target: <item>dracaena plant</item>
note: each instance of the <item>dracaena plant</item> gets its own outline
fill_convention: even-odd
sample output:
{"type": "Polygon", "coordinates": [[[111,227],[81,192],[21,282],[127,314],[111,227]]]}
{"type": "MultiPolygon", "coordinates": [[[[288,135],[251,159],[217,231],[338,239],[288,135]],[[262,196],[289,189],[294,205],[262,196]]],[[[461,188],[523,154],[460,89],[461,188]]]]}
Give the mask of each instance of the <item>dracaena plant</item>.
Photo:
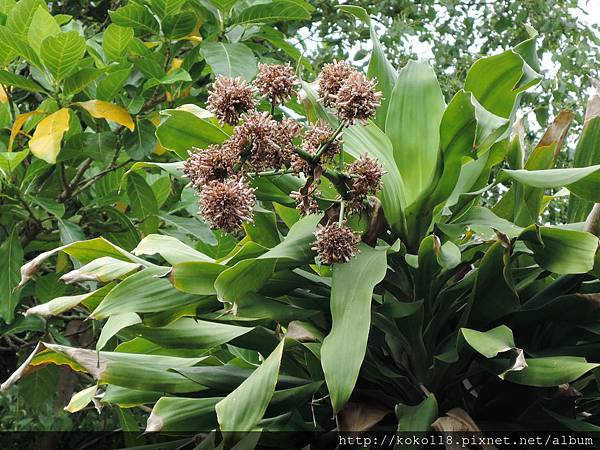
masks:
{"type": "MultiPolygon", "coordinates": [[[[327,436],[312,431],[359,431],[375,428],[397,431],[519,429],[597,430],[598,388],[594,372],[599,364],[597,251],[600,214],[598,191],[598,94],[589,100],[585,127],[576,147],[576,168],[553,169],[573,116],[567,110],[558,116],[533,149],[524,148],[521,122],[515,120],[521,94],[540,82],[534,35],[511,50],[478,60],[468,72],[463,88],[446,105],[433,69],[426,62],[411,62],[398,71],[387,62],[372,30],[373,51],[367,75],[340,61],[326,65],[314,81],[285,65],[261,65],[256,78],[216,77],[205,104],[189,104],[166,110],[156,132],[160,144],[185,161],[137,164],[125,177],[148,179],[165,171],[182,186],[181,197],[194,199],[195,211],[213,227],[197,240],[185,242],[164,233],[149,233],[130,251],[103,237],[70,243],[40,254],[22,267],[20,287],[32,280],[56,256],[67,254],[77,263],[61,278],[78,291],[28,308],[26,316],[50,317],[73,309],[89,316],[99,328],[94,350],[45,340],[1,386],[5,391],[44,365],[62,364],[90,375],[95,381],[74,396],[66,409],[76,412],[92,402],[105,408],[151,407],[145,430],[193,436],[175,445],[195,445],[200,433],[207,448],[221,444],[269,445],[269,431],[296,431],[294,445],[327,436]],[[544,224],[544,212],[555,198],[568,195],[571,224],[544,224]],[[486,191],[501,185],[508,188],[497,205],[483,203],[486,191]]],[[[369,15],[360,8],[341,7],[369,24],[369,15]]],[[[293,445],[278,434],[278,446],[293,445]]]]}

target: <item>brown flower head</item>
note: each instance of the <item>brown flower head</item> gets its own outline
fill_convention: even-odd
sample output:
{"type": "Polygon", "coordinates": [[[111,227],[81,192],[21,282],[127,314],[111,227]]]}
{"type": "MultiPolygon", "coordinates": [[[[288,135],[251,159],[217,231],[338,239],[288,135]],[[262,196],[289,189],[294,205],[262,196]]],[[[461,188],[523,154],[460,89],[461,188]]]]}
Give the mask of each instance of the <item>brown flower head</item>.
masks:
{"type": "Polygon", "coordinates": [[[280,168],[286,158],[280,144],[280,124],[276,121],[266,112],[251,112],[242,116],[243,123],[235,128],[234,134],[230,140],[230,145],[238,150],[242,156],[246,157],[252,167],[257,170],[264,170],[280,168]]]}
{"type": "Polygon", "coordinates": [[[221,181],[217,180],[209,182],[202,190],[200,199],[201,211],[202,216],[214,227],[222,230],[226,232],[231,232],[240,228],[243,223],[253,222],[252,211],[256,201],[254,189],[246,184],[242,178],[236,178],[232,177],[221,181]]]}
{"type": "Polygon", "coordinates": [[[254,92],[254,88],[240,77],[232,78],[220,75],[216,79],[213,84],[208,99],[208,108],[217,118],[221,124],[226,124],[235,125],[239,121],[240,115],[255,108],[254,92]]]}
{"type": "Polygon", "coordinates": [[[275,64],[258,64],[258,74],[253,83],[260,94],[273,104],[277,105],[285,103],[291,98],[294,93],[294,86],[298,85],[299,81],[291,65],[289,63],[285,65],[275,64]]]}
{"type": "Polygon", "coordinates": [[[349,188],[350,192],[350,198],[348,201],[348,207],[350,211],[358,211],[363,207],[363,202],[368,195],[372,195],[378,192],[382,187],[382,178],[385,172],[376,159],[370,157],[365,154],[348,166],[348,174],[351,180],[349,188]]]}
{"type": "Polygon", "coordinates": [[[205,149],[192,149],[188,158],[184,163],[184,173],[190,180],[192,185],[199,190],[210,181],[223,179],[232,174],[234,166],[238,160],[239,156],[232,148],[226,145],[212,145],[205,149]]]}
{"type": "Polygon", "coordinates": [[[324,227],[320,225],[315,232],[316,240],[312,249],[317,252],[317,258],[323,263],[330,264],[348,262],[358,251],[358,246],[360,239],[350,228],[345,225],[340,225],[336,222],[324,227]]]}
{"type": "Polygon", "coordinates": [[[304,193],[301,191],[294,191],[290,193],[290,197],[296,202],[296,207],[299,211],[302,216],[313,214],[318,212],[319,210],[317,202],[312,192],[304,193]]]}
{"type": "Polygon", "coordinates": [[[327,107],[334,107],[336,103],[338,92],[342,85],[351,74],[356,72],[356,69],[344,61],[334,61],[335,62],[324,65],[318,77],[319,93],[319,100],[327,107]]]}
{"type": "Polygon", "coordinates": [[[335,105],[339,118],[351,124],[358,122],[364,123],[374,115],[381,102],[382,94],[375,90],[376,81],[369,79],[360,72],[354,72],[348,76],[337,93],[335,105]]]}

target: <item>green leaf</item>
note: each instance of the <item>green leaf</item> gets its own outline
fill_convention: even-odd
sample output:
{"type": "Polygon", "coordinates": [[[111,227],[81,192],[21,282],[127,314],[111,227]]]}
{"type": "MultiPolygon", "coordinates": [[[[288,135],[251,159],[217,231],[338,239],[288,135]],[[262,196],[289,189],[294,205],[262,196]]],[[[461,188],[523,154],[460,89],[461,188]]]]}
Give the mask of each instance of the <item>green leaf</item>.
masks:
{"type": "Polygon", "coordinates": [[[112,60],[116,60],[124,55],[134,35],[134,29],[128,26],[120,26],[112,22],[103,33],[102,46],[107,57],[112,60]]]}
{"type": "Polygon", "coordinates": [[[64,410],[70,413],[74,413],[80,411],[86,407],[92,400],[96,392],[98,387],[96,384],[74,394],[69,402],[67,406],[64,407],[64,410]]]}
{"type": "Polygon", "coordinates": [[[517,102],[520,93],[538,83],[541,77],[523,58],[520,54],[513,50],[509,50],[501,54],[483,58],[476,61],[470,69],[465,80],[465,90],[473,93],[481,105],[493,114],[506,118],[510,116],[517,102]]]}
{"type": "Polygon", "coordinates": [[[19,235],[15,230],[0,246],[0,259],[3,263],[4,267],[0,272],[0,317],[8,324],[12,323],[14,316],[14,311],[20,299],[20,290],[16,289],[19,283],[19,269],[23,262],[24,253],[19,240],[19,235]]]}
{"type": "Polygon", "coordinates": [[[236,16],[232,19],[232,23],[241,25],[261,23],[280,22],[294,20],[303,20],[310,19],[313,7],[303,1],[293,0],[275,0],[269,3],[253,5],[243,10],[236,16]]]}
{"type": "Polygon", "coordinates": [[[83,266],[73,270],[62,276],[61,280],[68,284],[83,281],[95,281],[103,283],[123,278],[142,267],[140,263],[133,263],[125,261],[108,256],[104,256],[94,260],[83,266]]]}
{"type": "Polygon", "coordinates": [[[181,108],[162,111],[161,113],[165,118],[157,129],[156,134],[161,145],[166,148],[175,152],[180,157],[184,159],[188,157],[188,152],[194,147],[201,148],[205,148],[212,144],[219,144],[228,139],[229,135],[220,128],[208,120],[199,117],[192,112],[181,108]]]}
{"type": "Polygon", "coordinates": [[[386,249],[374,249],[363,244],[357,256],[348,263],[334,265],[333,272],[330,304],[332,319],[332,327],[321,348],[321,361],[333,408],[334,414],[338,413],[350,397],[354,388],[365,355],[370,325],[370,316],[371,300],[375,285],[382,281],[387,269],[386,249]]]}
{"type": "Polygon", "coordinates": [[[524,230],[519,237],[533,253],[533,258],[542,267],[557,274],[572,274],[585,273],[593,269],[594,263],[594,258],[598,248],[598,237],[586,232],[549,227],[540,227],[533,225],[524,230]]]}
{"type": "Polygon", "coordinates": [[[257,73],[257,61],[252,51],[246,45],[239,43],[203,42],[200,47],[200,53],[211,68],[215,75],[224,75],[230,77],[235,77],[240,76],[250,82],[257,73]]]}
{"type": "MultiPolygon", "coordinates": [[[[215,287],[215,281],[224,270],[228,269],[227,266],[211,262],[201,261],[191,261],[187,262],[182,262],[175,264],[169,276],[175,288],[183,292],[201,295],[213,295],[218,293],[215,287]]],[[[239,272],[237,272],[238,282],[241,281],[239,272]]]]}
{"type": "Polygon", "coordinates": [[[177,235],[181,234],[181,238],[185,240],[188,236],[198,240],[208,245],[214,245],[218,243],[208,224],[203,221],[193,217],[188,218],[184,217],[176,216],[172,214],[160,213],[159,218],[164,221],[167,226],[172,227],[178,231],[175,233],[169,229],[162,230],[167,234],[177,235]]]}
{"type": "Polygon", "coordinates": [[[165,311],[171,308],[186,306],[199,300],[198,296],[183,293],[175,290],[169,280],[163,277],[169,270],[164,268],[147,268],[127,278],[110,291],[99,306],[92,312],[91,317],[98,320],[117,314],[129,312],[144,313],[165,311]]]}
{"type": "Polygon", "coordinates": [[[158,33],[159,29],[159,24],[147,8],[141,5],[134,3],[130,3],[114,11],[108,11],[113,23],[122,27],[130,27],[141,31],[142,32],[158,33]]]}
{"type": "MultiPolygon", "coordinates": [[[[406,405],[401,403],[396,406],[395,410],[398,421],[397,433],[405,433],[426,432],[430,430],[432,423],[438,418],[438,407],[436,398],[433,394],[429,394],[422,402],[417,405],[413,406],[406,405]]],[[[412,448],[417,448],[417,445],[412,448]]],[[[403,445],[402,447],[408,447],[403,445]]]]}
{"type": "Polygon", "coordinates": [[[190,34],[193,30],[197,21],[195,14],[189,11],[178,13],[172,15],[168,15],[163,19],[162,26],[164,35],[172,39],[176,39],[184,37],[190,34]]]}
{"type": "Polygon", "coordinates": [[[512,330],[503,324],[486,332],[482,332],[466,328],[461,328],[462,335],[467,343],[475,350],[486,358],[492,358],[496,356],[500,353],[508,351],[514,348],[515,346],[512,330]]]}
{"type": "Polygon", "coordinates": [[[111,315],[106,322],[103,327],[97,342],[96,345],[96,350],[99,351],[103,349],[110,339],[123,329],[142,322],[140,317],[134,312],[127,313],[111,315]]]}
{"type": "Polygon", "coordinates": [[[513,285],[510,269],[508,251],[502,246],[501,242],[495,242],[486,252],[480,263],[476,276],[475,287],[471,292],[468,307],[465,313],[468,317],[466,324],[471,327],[483,327],[508,314],[517,310],[520,305],[519,298],[513,285]]]}
{"type": "Polygon", "coordinates": [[[4,70],[0,70],[0,83],[8,86],[12,86],[32,92],[41,92],[44,90],[39,84],[32,80],[24,77],[4,70]]]}
{"type": "Polygon", "coordinates": [[[183,432],[197,430],[207,430],[214,429],[217,425],[217,419],[215,411],[215,406],[223,397],[209,398],[184,398],[162,397],[158,401],[154,406],[147,422],[146,432],[183,432]]]}
{"type": "Polygon", "coordinates": [[[231,325],[223,323],[211,322],[190,318],[182,318],[164,327],[149,327],[140,325],[136,325],[126,330],[134,333],[134,335],[155,343],[165,348],[178,348],[209,349],[219,345],[224,344],[253,330],[253,327],[243,327],[231,325]]]}
{"type": "Polygon", "coordinates": [[[86,46],[84,38],[76,31],[72,31],[62,32],[46,38],[42,43],[40,49],[40,56],[45,66],[53,76],[56,82],[61,81],[74,70],[84,55],[86,46]]]}
{"type": "Polygon", "coordinates": [[[195,261],[204,261],[213,262],[214,260],[193,248],[186,245],[174,237],[152,234],[145,237],[132,252],[137,255],[150,255],[159,254],[168,262],[173,265],[184,262],[195,261]]]}
{"type": "Polygon", "coordinates": [[[252,374],[237,388],[215,406],[219,425],[221,430],[227,432],[242,432],[251,431],[263,417],[275,390],[285,343],[285,338],[252,374]]]}
{"type": "Polygon", "coordinates": [[[70,310],[83,303],[98,304],[108,293],[114,286],[114,284],[109,284],[94,291],[82,294],[67,296],[63,296],[55,298],[46,303],[41,304],[30,308],[25,312],[25,316],[35,315],[43,317],[54,316],[70,310]]]}
{"type": "Polygon", "coordinates": [[[29,153],[28,149],[18,152],[4,152],[0,153],[0,171],[4,176],[9,177],[12,172],[22,163],[29,153]]]}
{"type": "Polygon", "coordinates": [[[178,13],[186,2],[186,0],[150,0],[151,9],[162,19],[170,15],[173,15],[178,13]]]}
{"type": "Polygon", "coordinates": [[[131,72],[132,66],[127,67],[127,68],[116,70],[106,75],[97,85],[96,94],[97,98],[106,101],[113,101],[121,91],[128,79],[131,72]]]}
{"type": "Polygon", "coordinates": [[[60,27],[45,6],[38,6],[32,18],[31,25],[28,31],[27,37],[27,41],[34,51],[39,54],[42,42],[48,37],[60,33],[60,27]]]}
{"type": "Polygon", "coordinates": [[[431,182],[436,168],[440,139],[440,125],[445,106],[444,100],[435,74],[429,65],[425,62],[411,61],[400,71],[391,97],[385,125],[386,133],[394,147],[394,159],[404,182],[406,202],[409,206],[427,189],[431,182]]]}
{"type": "Polygon", "coordinates": [[[28,33],[35,14],[40,6],[47,10],[47,6],[45,2],[41,0],[20,0],[9,12],[6,24],[7,28],[18,37],[24,40],[27,40],[28,33]]]}
{"type": "Polygon", "coordinates": [[[557,386],[574,381],[590,371],[600,366],[600,364],[588,363],[585,358],[566,356],[556,356],[554,357],[532,358],[527,358],[527,365],[523,370],[507,372],[504,377],[507,381],[528,386],[545,387],[552,387],[557,386]]]}
{"type": "Polygon", "coordinates": [[[344,149],[356,159],[367,153],[378,160],[387,173],[383,177],[383,186],[380,197],[386,219],[394,229],[401,232],[404,226],[404,215],[403,210],[406,206],[404,183],[394,159],[394,152],[392,144],[389,139],[374,123],[370,122],[365,126],[356,125],[346,129],[343,135],[344,139],[344,149]]]}
{"type": "Polygon", "coordinates": [[[75,95],[84,89],[93,82],[103,73],[103,69],[89,68],[85,68],[76,72],[72,75],[68,77],[64,80],[63,87],[63,93],[67,96],[75,95]]]}
{"type": "Polygon", "coordinates": [[[492,114],[481,106],[472,93],[461,90],[455,94],[445,111],[442,118],[440,129],[440,146],[443,162],[443,171],[437,184],[436,189],[432,197],[427,199],[427,203],[432,207],[447,199],[456,187],[465,158],[474,158],[479,157],[490,148],[505,130],[508,123],[506,119],[492,114]]]}
{"type": "Polygon", "coordinates": [[[127,178],[127,193],[133,214],[137,218],[142,222],[141,228],[146,235],[156,232],[158,224],[158,205],[156,199],[152,190],[143,177],[137,173],[131,171],[127,178]]]}
{"type": "Polygon", "coordinates": [[[385,123],[391,97],[398,76],[397,72],[387,58],[378,37],[372,22],[366,10],[361,7],[349,5],[341,5],[337,7],[343,11],[352,14],[367,25],[370,29],[370,36],[373,48],[372,49],[367,74],[369,78],[377,80],[377,88],[383,95],[380,106],[376,114],[374,121],[381,130],[385,130],[385,123]]]}

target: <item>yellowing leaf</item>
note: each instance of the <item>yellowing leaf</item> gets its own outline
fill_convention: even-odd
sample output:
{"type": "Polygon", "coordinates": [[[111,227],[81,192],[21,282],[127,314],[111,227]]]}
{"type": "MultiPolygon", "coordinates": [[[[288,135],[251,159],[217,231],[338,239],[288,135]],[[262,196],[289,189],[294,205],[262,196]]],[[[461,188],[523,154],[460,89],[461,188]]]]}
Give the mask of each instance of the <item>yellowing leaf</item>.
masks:
{"type": "Polygon", "coordinates": [[[68,108],[63,108],[46,117],[38,124],[32,137],[29,142],[29,146],[32,153],[37,157],[51,164],[55,163],[58,154],[60,150],[61,141],[65,132],[69,129],[69,124],[70,112],[68,108]]]}
{"type": "Polygon", "coordinates": [[[8,101],[8,97],[6,92],[2,86],[0,86],[0,103],[7,103],[8,101]]]}
{"type": "Polygon", "coordinates": [[[115,122],[130,129],[132,132],[135,128],[135,124],[130,114],[123,108],[114,104],[100,100],[90,100],[88,101],[76,103],[85,109],[95,118],[103,118],[107,120],[115,122]]]}
{"type": "Polygon", "coordinates": [[[20,114],[15,120],[12,127],[8,145],[8,151],[11,152],[14,141],[16,137],[21,130],[24,124],[28,118],[36,114],[40,114],[40,111],[35,110],[35,111],[28,112],[20,114]]]}

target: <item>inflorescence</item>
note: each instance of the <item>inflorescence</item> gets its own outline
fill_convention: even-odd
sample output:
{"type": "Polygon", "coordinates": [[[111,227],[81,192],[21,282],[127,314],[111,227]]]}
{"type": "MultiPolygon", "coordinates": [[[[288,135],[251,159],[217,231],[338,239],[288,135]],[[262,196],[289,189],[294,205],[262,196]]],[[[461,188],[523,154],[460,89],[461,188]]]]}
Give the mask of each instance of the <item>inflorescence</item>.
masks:
{"type": "Polygon", "coordinates": [[[385,173],[377,160],[365,154],[350,164],[346,164],[341,136],[343,129],[356,123],[363,124],[373,117],[381,101],[381,93],[375,90],[376,81],[368,78],[347,63],[335,61],[324,66],[317,79],[320,103],[334,111],[340,125],[333,127],[321,119],[306,130],[300,123],[290,118],[275,119],[275,108],[283,105],[295,96],[299,80],[290,65],[260,64],[257,77],[251,84],[241,78],[217,77],[208,98],[208,108],[222,125],[234,126],[232,135],[224,143],[203,149],[193,148],[184,164],[184,173],[200,194],[201,215],[213,226],[227,232],[237,232],[244,224],[253,222],[252,212],[257,200],[252,180],[261,176],[280,176],[289,172],[304,178],[304,184],[300,189],[289,194],[302,215],[314,214],[324,210],[330,210],[316,230],[313,248],[316,252],[318,261],[327,264],[347,262],[356,254],[361,237],[346,224],[347,214],[361,214],[368,206],[368,196],[375,195],[382,187],[382,178],[385,173]],[[328,179],[338,192],[337,198],[323,198],[318,188],[323,178],[328,179]],[[270,112],[257,110],[257,96],[270,104],[270,112]],[[332,220],[336,213],[339,219],[332,220]]]}

